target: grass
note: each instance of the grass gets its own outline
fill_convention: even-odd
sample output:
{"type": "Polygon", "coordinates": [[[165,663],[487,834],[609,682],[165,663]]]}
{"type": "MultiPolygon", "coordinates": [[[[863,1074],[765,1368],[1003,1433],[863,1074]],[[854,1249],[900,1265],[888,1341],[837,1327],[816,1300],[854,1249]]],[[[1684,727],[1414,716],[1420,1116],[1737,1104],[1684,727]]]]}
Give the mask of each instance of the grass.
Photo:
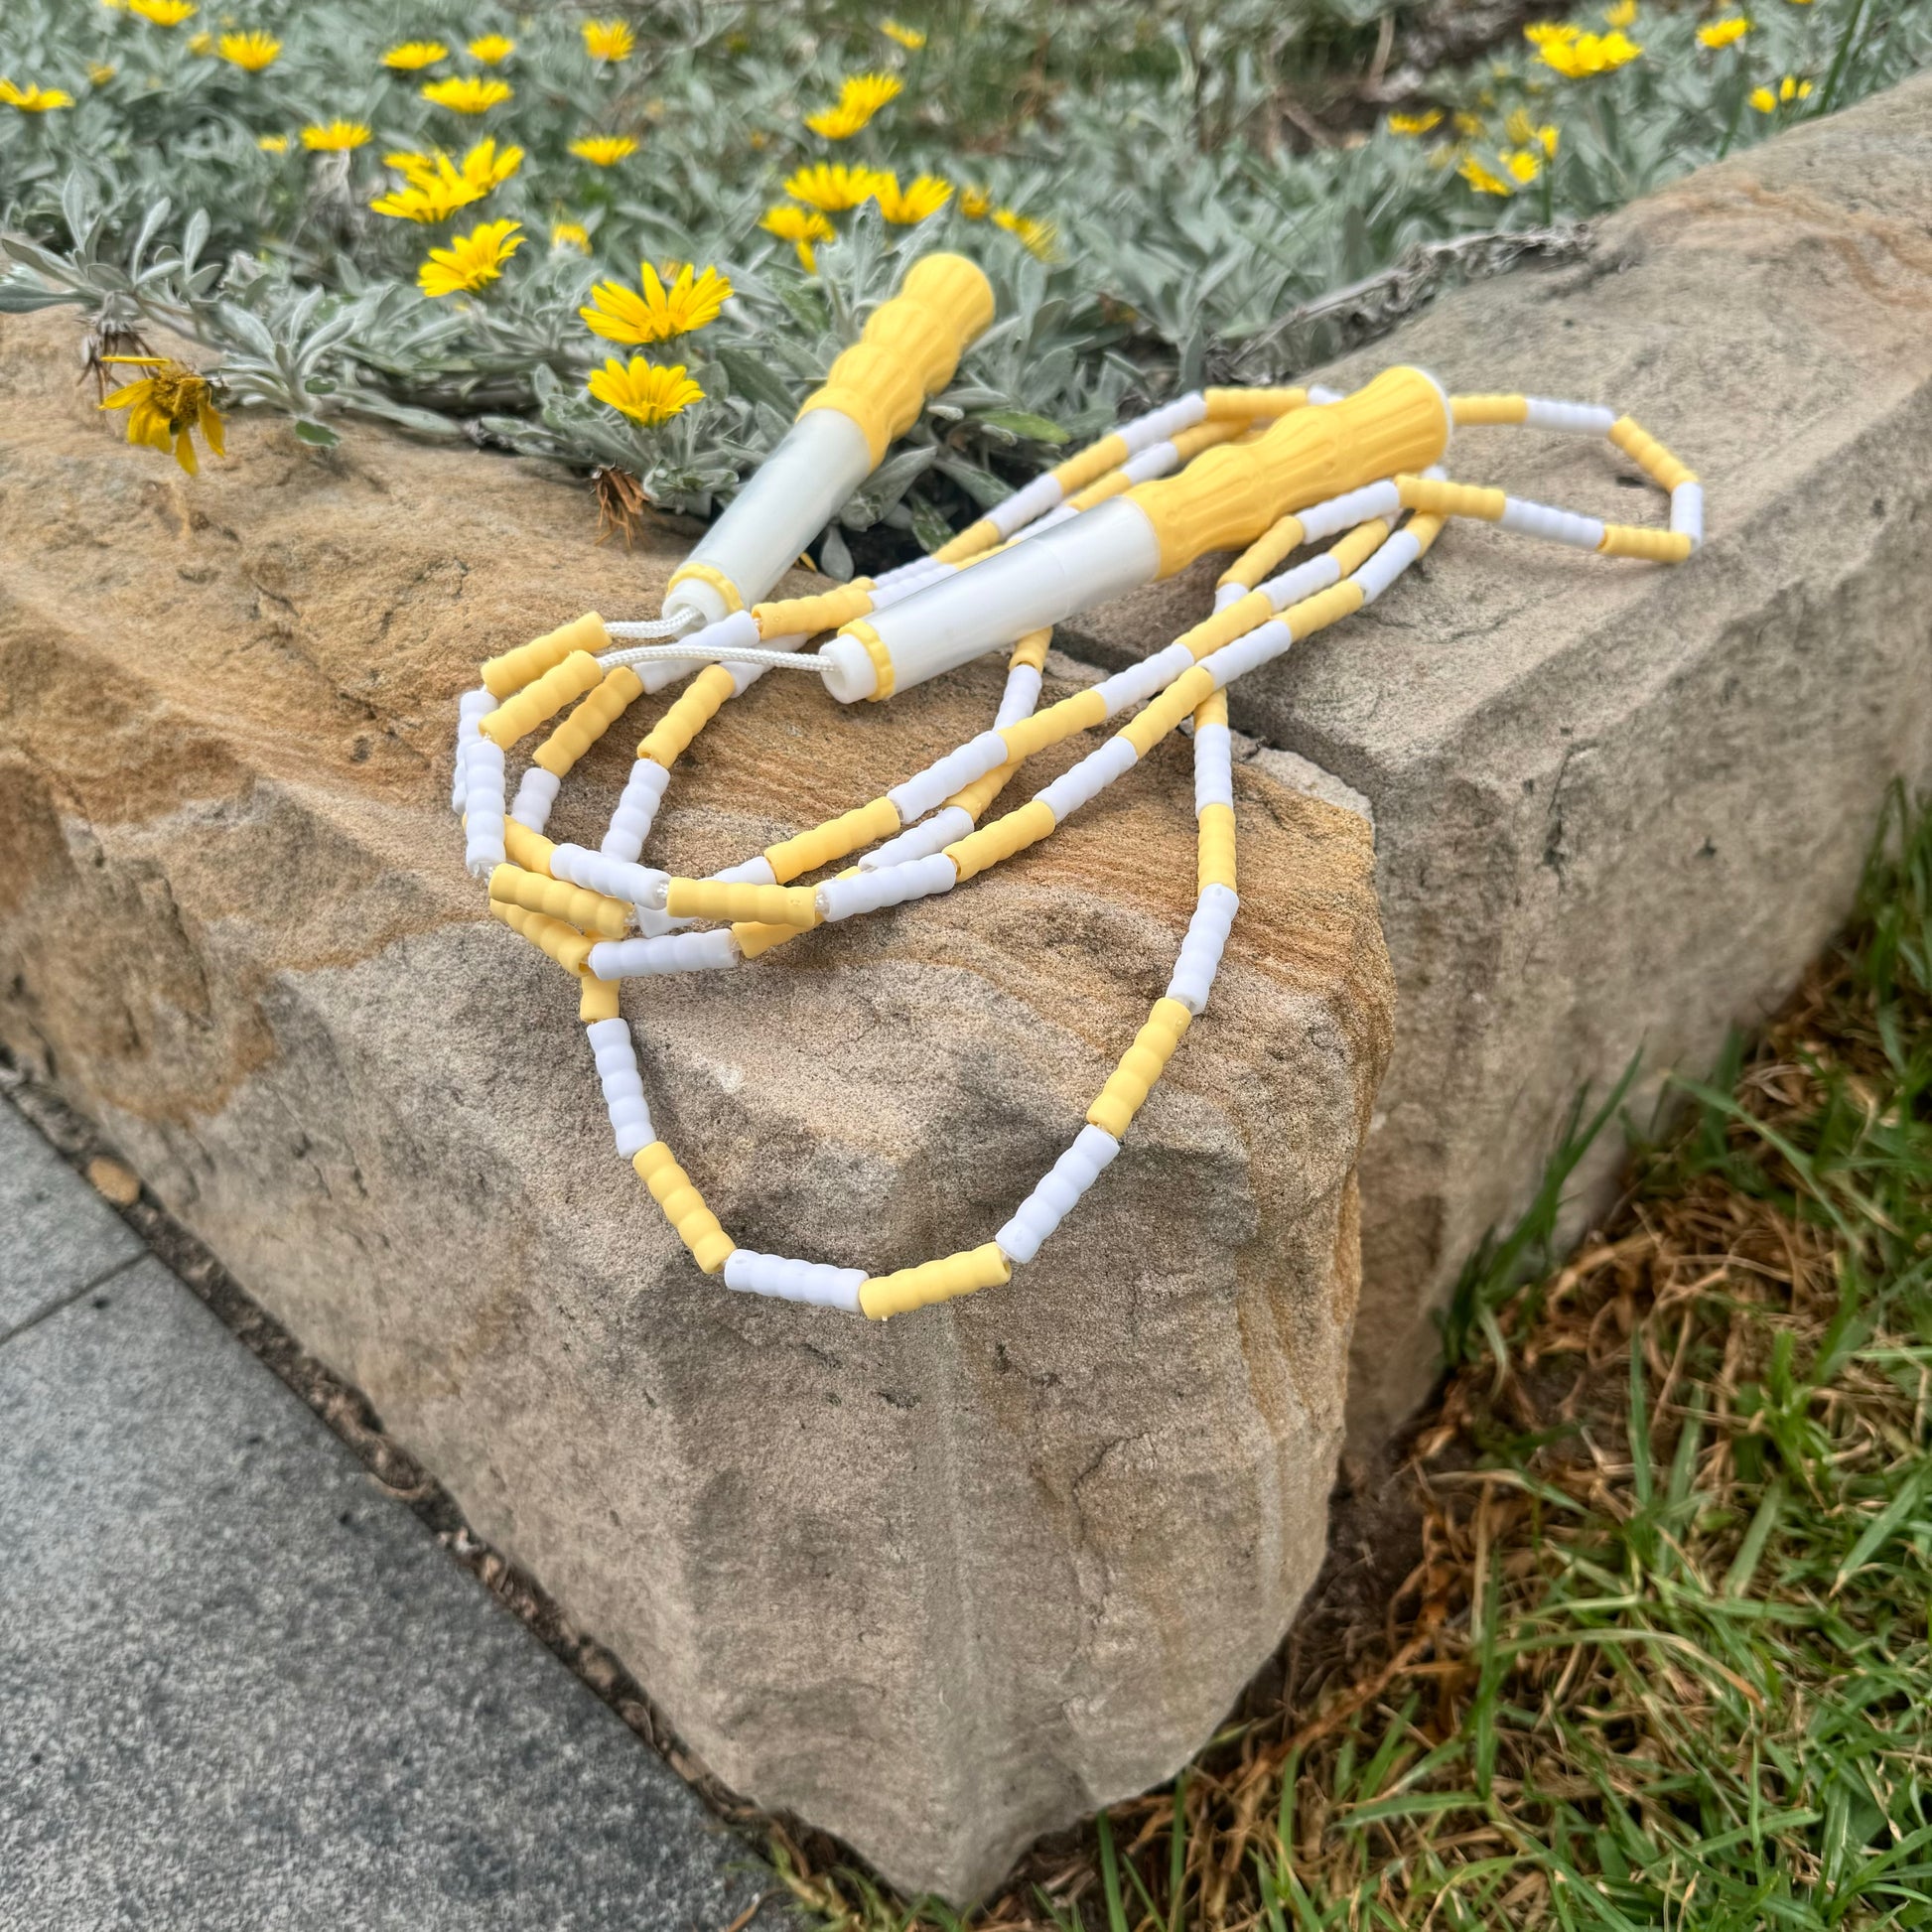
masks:
{"type": "Polygon", "coordinates": [[[774,1852],[797,1896],[840,1928],[1103,1927],[1109,1932],[1553,1927],[1567,1932],[1932,1926],[1932,799],[1911,810],[1895,796],[1845,938],[1755,1043],[1735,1042],[1710,1081],[1679,1081],[1669,1132],[1638,1140],[1618,1209],[1567,1262],[1524,1270],[1549,1240],[1564,1174],[1622,1098],[1572,1119],[1543,1193],[1521,1227],[1471,1265],[1445,1327],[1451,1366],[1403,1471],[1416,1539],[1412,1569],[1376,1615],[1298,1655],[1177,1780],[1035,1855],[1003,1895],[972,1916],[902,1902],[779,1833],[774,1852]]]}

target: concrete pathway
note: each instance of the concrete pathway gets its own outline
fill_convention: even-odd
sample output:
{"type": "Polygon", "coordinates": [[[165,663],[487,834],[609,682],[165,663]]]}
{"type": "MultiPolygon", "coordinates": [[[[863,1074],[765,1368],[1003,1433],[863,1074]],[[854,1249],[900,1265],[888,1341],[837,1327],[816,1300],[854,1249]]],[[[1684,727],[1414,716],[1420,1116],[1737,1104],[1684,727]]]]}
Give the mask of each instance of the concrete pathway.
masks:
{"type": "MultiPolygon", "coordinates": [[[[375,1489],[345,1448],[217,1322],[9,1104],[0,1107],[0,1928],[387,1929],[626,1927],[626,1932],[720,1932],[776,1882],[705,1811],[691,1790],[444,1553],[414,1516],[375,1489]]],[[[757,1916],[759,1930],[788,1922],[775,1900],[757,1916]]]]}

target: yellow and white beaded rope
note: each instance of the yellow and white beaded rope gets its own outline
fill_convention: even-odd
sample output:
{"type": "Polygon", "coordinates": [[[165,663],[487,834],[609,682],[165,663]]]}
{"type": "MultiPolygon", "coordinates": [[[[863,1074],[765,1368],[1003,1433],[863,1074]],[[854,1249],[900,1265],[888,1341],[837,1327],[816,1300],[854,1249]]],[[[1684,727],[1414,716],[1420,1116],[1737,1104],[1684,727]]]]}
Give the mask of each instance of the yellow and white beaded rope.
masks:
{"type": "Polygon", "coordinates": [[[1511,424],[1604,437],[1670,495],[1669,530],[1611,524],[1430,474],[1398,474],[1276,519],[1221,576],[1213,613],[1159,654],[1038,711],[1046,629],[1020,637],[993,727],[877,798],[706,880],[676,879],[639,863],[674,764],[718,710],[816,633],[850,628],[965,569],[1296,410],[1341,400],[1316,388],[1193,393],[1112,433],[1007,499],[928,559],[813,597],[760,604],[708,627],[716,654],[645,736],[600,851],[550,842],[541,831],[564,775],[645,690],[633,663],[659,661],[660,647],[611,648],[628,632],[591,614],[483,665],[483,687],[461,700],[455,805],[465,816],[467,865],[488,881],[491,910],[580,981],[580,1005],[620,1154],[628,1159],[701,1268],[735,1289],[883,1317],[1009,1281],[1098,1177],[1209,993],[1238,904],[1226,685],[1382,595],[1456,516],[1611,556],[1682,562],[1703,542],[1703,498],[1696,477],[1629,418],[1595,406],[1509,395],[1449,398],[1454,425],[1511,424]],[[811,928],[949,891],[1040,840],[1186,721],[1193,725],[1198,858],[1196,905],[1169,987],[1092,1105],[1076,1140],[990,1242],[884,1276],[738,1249],[652,1127],[632,1038],[617,1008],[621,978],[735,967],[811,928]],[[1030,756],[1138,706],[1133,719],[1025,804],[982,826],[979,819],[1030,756]],[[513,815],[504,813],[505,753],[575,702],[524,772],[513,815]],[[1297,549],[1333,537],[1332,547],[1291,570],[1276,571],[1297,549]],[[791,883],[857,854],[859,862],[813,888],[791,883]]]}

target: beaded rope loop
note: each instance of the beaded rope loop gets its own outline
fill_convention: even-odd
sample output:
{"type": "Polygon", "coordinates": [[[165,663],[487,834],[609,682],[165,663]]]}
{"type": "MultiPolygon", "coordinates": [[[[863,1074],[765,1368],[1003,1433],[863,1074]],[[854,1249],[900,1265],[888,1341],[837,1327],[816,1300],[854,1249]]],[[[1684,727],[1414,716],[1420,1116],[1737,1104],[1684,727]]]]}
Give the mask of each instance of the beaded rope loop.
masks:
{"type": "MultiPolygon", "coordinates": [[[[800,647],[825,631],[867,637],[867,618],[1295,412],[1343,400],[1313,387],[1195,391],[1114,431],[1011,495],[927,558],[812,596],[742,607],[706,630],[701,668],[644,737],[599,851],[548,841],[543,830],[564,776],[646,689],[631,665],[698,657],[687,645],[624,641],[665,635],[664,622],[608,623],[592,613],[483,665],[481,687],[461,697],[453,806],[464,819],[467,869],[487,884],[490,911],[573,975],[619,1157],[630,1163],[701,1269],[737,1291],[883,1318],[1000,1285],[1029,1263],[1115,1157],[1134,1117],[1208,999],[1239,904],[1226,686],[1382,596],[1456,517],[1611,557],[1681,563],[1703,544],[1704,502],[1697,477],[1628,417],[1597,406],[1507,394],[1449,397],[1454,426],[1508,425],[1604,438],[1669,495],[1668,529],[1617,525],[1428,473],[1396,475],[1279,518],[1221,574],[1211,614],[1154,656],[1038,710],[1049,629],[1034,629],[1014,642],[1003,696],[991,727],[880,796],[702,881],[671,877],[639,862],[674,766],[717,712],[774,667],[820,668],[800,647]],[[1168,988],[1094,1100],[1074,1141],[992,1240],[954,1255],[881,1275],[738,1249],[652,1125],[633,1039],[617,1004],[621,979],[738,968],[811,929],[949,892],[1043,839],[1184,724],[1192,725],[1198,897],[1168,988]],[[1028,758],[1133,711],[1130,720],[1027,802],[981,823],[1028,758]],[[505,814],[506,753],[564,712],[536,750],[505,814]],[[1295,551],[1333,539],[1328,548],[1286,570],[1295,551]],[[843,864],[815,887],[794,882],[843,864]]],[[[893,664],[874,636],[879,698],[891,695],[893,664]]]]}

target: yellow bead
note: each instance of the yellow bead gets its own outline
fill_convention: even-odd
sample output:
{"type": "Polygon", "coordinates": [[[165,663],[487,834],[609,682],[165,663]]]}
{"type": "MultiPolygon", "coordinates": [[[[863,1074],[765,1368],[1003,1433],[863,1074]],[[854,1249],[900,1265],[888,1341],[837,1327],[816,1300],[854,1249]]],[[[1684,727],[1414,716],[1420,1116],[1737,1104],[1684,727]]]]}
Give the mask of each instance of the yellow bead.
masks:
{"type": "Polygon", "coordinates": [[[859,1296],[862,1312],[878,1320],[1005,1283],[1011,1279],[1011,1265],[996,1243],[990,1243],[882,1277],[871,1278],[862,1284],[859,1296]]]}
{"type": "Polygon", "coordinates": [[[1087,1112],[1087,1121],[1120,1140],[1124,1135],[1189,1026],[1192,1015],[1180,1002],[1165,997],[1156,1003],[1134,1041],[1087,1112]]]}
{"type": "Polygon", "coordinates": [[[1050,834],[1056,824],[1051,808],[1043,800],[1035,799],[945,848],[945,855],[955,863],[960,884],[1050,834]]]}
{"type": "Polygon", "coordinates": [[[704,1273],[719,1274],[735,1247],[665,1144],[657,1140],[637,1152],[631,1165],[704,1273]]]}
{"type": "Polygon", "coordinates": [[[894,835],[901,828],[898,811],[889,798],[882,796],[863,806],[765,849],[763,855],[780,884],[831,864],[861,848],[894,835]]]}
{"type": "Polygon", "coordinates": [[[592,612],[511,651],[483,663],[481,677],[485,688],[500,700],[509,697],[566,659],[573,651],[600,652],[610,648],[610,639],[599,615],[592,612]]]}
{"type": "Polygon", "coordinates": [[[731,672],[722,665],[712,665],[698,675],[638,745],[636,757],[649,759],[668,770],[723,704],[736,693],[737,686],[731,672]]]}

